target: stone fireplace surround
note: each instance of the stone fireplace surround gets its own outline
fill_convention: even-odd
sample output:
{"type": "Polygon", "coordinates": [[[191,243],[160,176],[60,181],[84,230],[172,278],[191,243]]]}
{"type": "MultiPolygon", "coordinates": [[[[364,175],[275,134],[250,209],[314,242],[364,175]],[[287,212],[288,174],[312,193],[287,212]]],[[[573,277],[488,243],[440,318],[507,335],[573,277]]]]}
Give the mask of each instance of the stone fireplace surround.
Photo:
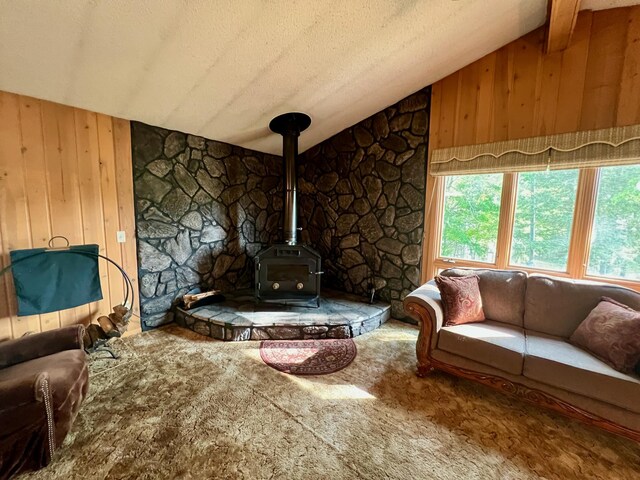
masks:
{"type": "MultiPolygon", "coordinates": [[[[132,121],[132,138],[142,322],[144,330],[174,321],[172,302],[194,287],[215,288],[230,292],[250,287],[253,273],[253,256],[265,246],[280,241],[283,203],[282,161],[279,157],[132,121]]],[[[429,103],[429,92],[427,88],[338,134],[299,156],[298,165],[299,224],[302,228],[300,240],[318,250],[323,258],[323,286],[366,297],[370,284],[375,285],[379,298],[390,303],[392,318],[405,319],[401,299],[419,285],[424,211],[429,103]]]]}

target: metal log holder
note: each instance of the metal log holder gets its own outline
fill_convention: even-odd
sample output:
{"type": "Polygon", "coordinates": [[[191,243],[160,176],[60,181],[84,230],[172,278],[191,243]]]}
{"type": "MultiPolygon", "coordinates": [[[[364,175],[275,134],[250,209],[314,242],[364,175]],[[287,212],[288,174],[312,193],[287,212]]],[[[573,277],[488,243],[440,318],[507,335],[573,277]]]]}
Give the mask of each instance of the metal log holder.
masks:
{"type": "MultiPolygon", "coordinates": [[[[45,255],[50,252],[61,251],[68,251],[75,254],[95,257],[104,259],[118,269],[123,277],[125,285],[125,295],[122,303],[113,307],[113,312],[108,316],[103,316],[98,319],[99,324],[91,324],[87,327],[85,335],[85,351],[89,354],[103,351],[109,353],[113,359],[117,359],[118,355],[111,349],[108,343],[112,338],[120,337],[127,326],[133,311],[134,301],[135,297],[133,293],[134,291],[131,279],[121,266],[111,259],[103,255],[71,250],[69,240],[63,236],[53,236],[48,243],[48,248],[41,252],[35,253],[29,257],[21,259],[23,261],[38,255],[45,255]],[[54,246],[54,239],[62,239],[66,241],[66,245],[59,247],[54,246]],[[110,324],[114,324],[112,328],[106,327],[110,324]]],[[[8,272],[16,262],[0,270],[0,276],[8,272]]]]}

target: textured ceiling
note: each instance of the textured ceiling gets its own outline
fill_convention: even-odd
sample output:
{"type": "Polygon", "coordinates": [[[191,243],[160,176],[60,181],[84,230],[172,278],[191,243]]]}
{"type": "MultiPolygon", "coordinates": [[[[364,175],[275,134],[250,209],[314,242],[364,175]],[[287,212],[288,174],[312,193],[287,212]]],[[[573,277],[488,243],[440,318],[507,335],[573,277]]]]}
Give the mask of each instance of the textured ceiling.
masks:
{"type": "Polygon", "coordinates": [[[580,6],[580,10],[600,10],[630,6],[640,4],[640,0],[582,0],[580,6]]]}
{"type": "Polygon", "coordinates": [[[64,0],[0,0],[0,90],[10,91],[194,134],[271,153],[281,153],[281,138],[267,129],[270,118],[287,111],[304,111],[313,118],[312,127],[301,136],[300,147],[302,151],[545,23],[547,0],[225,0],[64,0]]]}

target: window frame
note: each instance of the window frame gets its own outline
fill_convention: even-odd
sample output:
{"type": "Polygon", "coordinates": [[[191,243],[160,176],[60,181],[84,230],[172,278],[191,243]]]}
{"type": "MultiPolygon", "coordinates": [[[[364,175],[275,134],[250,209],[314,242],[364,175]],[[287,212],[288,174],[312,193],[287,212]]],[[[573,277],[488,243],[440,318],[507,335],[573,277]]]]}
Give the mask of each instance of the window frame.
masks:
{"type": "Polygon", "coordinates": [[[423,282],[433,278],[440,269],[456,267],[487,268],[524,271],[528,273],[540,273],[559,277],[595,281],[619,285],[640,292],[640,281],[592,275],[587,274],[587,267],[589,259],[599,182],[600,168],[580,168],[570,238],[566,271],[549,270],[511,265],[510,260],[517,194],[518,173],[504,173],[496,247],[496,260],[492,263],[440,256],[444,209],[444,177],[436,177],[429,175],[427,181],[427,202],[425,238],[423,252],[425,260],[423,268],[423,282]]]}

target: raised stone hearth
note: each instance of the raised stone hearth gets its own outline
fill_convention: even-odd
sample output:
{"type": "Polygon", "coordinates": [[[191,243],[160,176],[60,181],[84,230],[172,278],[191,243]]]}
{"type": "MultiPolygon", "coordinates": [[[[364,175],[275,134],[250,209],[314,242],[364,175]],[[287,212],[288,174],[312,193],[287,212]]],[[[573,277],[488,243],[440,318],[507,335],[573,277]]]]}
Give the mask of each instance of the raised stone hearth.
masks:
{"type": "Polygon", "coordinates": [[[390,318],[390,305],[381,302],[367,303],[360,296],[327,290],[323,291],[320,308],[313,308],[273,305],[256,305],[252,291],[244,290],[227,296],[224,302],[200,307],[187,311],[178,308],[176,312],[176,323],[203,335],[222,340],[231,341],[261,340],[272,339],[284,340],[293,339],[344,338],[354,337],[372,331],[390,318]]]}

